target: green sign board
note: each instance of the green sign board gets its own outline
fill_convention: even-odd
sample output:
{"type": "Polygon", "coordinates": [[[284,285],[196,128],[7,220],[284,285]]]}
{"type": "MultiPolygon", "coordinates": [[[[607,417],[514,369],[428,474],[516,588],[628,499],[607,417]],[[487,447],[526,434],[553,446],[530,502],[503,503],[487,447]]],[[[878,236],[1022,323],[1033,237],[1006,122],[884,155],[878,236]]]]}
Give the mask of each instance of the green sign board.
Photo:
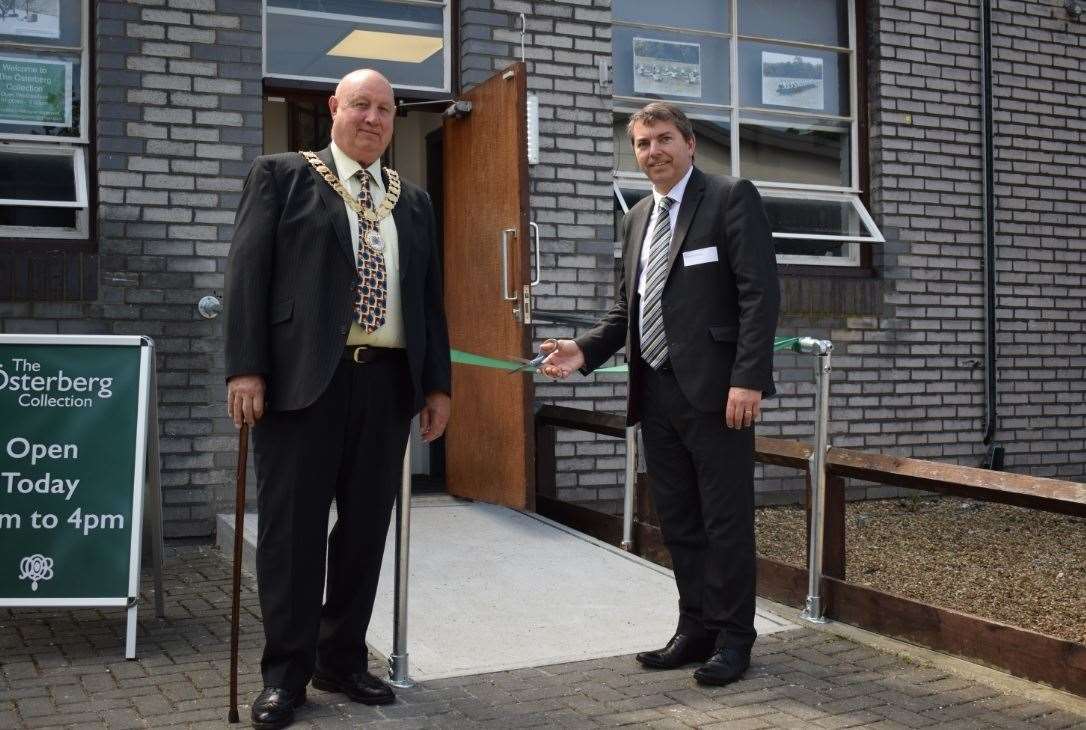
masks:
{"type": "Polygon", "coordinates": [[[147,469],[149,413],[153,413],[153,348],[149,340],[140,337],[44,336],[0,335],[0,606],[129,605],[129,656],[134,656],[135,599],[138,595],[142,519],[147,469]]]}
{"type": "Polygon", "coordinates": [[[72,126],[72,66],[70,62],[0,56],[0,124],[28,124],[45,126],[68,127],[72,126]]]}

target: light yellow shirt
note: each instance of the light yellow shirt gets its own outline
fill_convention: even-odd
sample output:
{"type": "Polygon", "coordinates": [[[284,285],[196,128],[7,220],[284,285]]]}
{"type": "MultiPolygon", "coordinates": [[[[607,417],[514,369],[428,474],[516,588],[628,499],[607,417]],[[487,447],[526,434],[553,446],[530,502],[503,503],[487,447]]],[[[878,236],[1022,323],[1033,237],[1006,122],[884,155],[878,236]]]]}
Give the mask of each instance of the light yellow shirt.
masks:
{"type": "MultiPolygon", "coordinates": [[[[386,320],[384,325],[372,333],[367,333],[356,321],[352,323],[347,340],[348,345],[367,345],[379,347],[405,348],[405,340],[401,300],[401,290],[399,272],[399,254],[397,228],[392,214],[379,222],[379,232],[384,244],[383,255],[386,273],[386,320]]],[[[357,199],[361,189],[361,181],[354,175],[362,168],[360,164],[346,155],[332,142],[331,148],[338,176],[353,197],[357,199]]],[[[379,158],[368,167],[371,198],[375,207],[381,204],[385,194],[379,158]]],[[[344,201],[354,252],[357,257],[359,242],[358,214],[344,201]]]]}

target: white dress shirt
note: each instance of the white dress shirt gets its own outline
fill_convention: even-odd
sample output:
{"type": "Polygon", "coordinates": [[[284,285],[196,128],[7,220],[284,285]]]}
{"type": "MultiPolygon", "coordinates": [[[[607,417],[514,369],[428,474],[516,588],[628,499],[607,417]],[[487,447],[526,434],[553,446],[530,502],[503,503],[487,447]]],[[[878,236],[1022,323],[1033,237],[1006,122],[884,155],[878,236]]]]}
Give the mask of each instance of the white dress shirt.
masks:
{"type": "Polygon", "coordinates": [[[639,320],[642,330],[640,334],[643,334],[644,320],[644,298],[646,279],[646,275],[650,254],[650,247],[659,215],[659,203],[662,198],[667,197],[673,201],[669,210],[670,225],[673,237],[675,230],[680,208],[685,190],[693,169],[692,165],[680,180],[670,191],[661,194],[653,187],[653,207],[641,249],[637,293],[641,296],[640,301],[639,320]]]}
{"type": "MultiPolygon", "coordinates": [[[[384,243],[383,254],[386,273],[386,317],[385,324],[372,333],[368,333],[356,321],[352,322],[347,345],[368,345],[377,347],[402,348],[406,345],[402,313],[398,253],[398,236],[395,222],[391,214],[379,222],[379,233],[384,243]]],[[[360,164],[346,155],[333,141],[331,148],[338,176],[353,197],[357,199],[361,190],[361,182],[355,175],[362,168],[360,164]]],[[[379,158],[369,166],[370,193],[374,208],[384,199],[385,193],[379,158]]],[[[359,242],[358,214],[344,200],[354,253],[357,258],[359,242]]]]}

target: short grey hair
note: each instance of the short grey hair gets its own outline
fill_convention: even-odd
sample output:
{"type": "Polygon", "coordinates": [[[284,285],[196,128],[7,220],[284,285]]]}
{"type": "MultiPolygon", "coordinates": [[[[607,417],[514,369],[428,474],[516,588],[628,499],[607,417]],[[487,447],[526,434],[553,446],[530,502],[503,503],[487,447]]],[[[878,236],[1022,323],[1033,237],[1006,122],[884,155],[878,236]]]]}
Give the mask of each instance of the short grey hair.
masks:
{"type": "Polygon", "coordinates": [[[692,123],[679,107],[671,103],[660,101],[655,101],[646,105],[630,116],[626,128],[627,135],[630,142],[633,143],[633,129],[635,124],[640,123],[650,126],[658,122],[673,123],[687,142],[693,140],[694,134],[692,123]]]}

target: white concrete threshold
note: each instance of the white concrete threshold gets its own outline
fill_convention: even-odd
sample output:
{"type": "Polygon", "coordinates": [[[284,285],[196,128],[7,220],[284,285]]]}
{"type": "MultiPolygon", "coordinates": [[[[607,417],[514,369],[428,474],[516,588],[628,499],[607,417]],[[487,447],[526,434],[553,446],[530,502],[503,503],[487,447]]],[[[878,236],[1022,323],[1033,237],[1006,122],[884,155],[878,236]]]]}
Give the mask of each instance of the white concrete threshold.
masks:
{"type": "MultiPolygon", "coordinates": [[[[409,669],[412,679],[423,680],[565,663],[630,653],[660,647],[673,633],[677,619],[677,594],[671,571],[539,516],[493,505],[455,500],[446,496],[419,496],[412,499],[408,641],[409,669]]],[[[393,645],[394,526],[388,537],[377,598],[367,640],[373,650],[387,658],[393,645]]],[[[755,626],[761,635],[794,628],[794,624],[759,607],[755,626]]],[[[218,543],[227,555],[232,554],[234,515],[219,515],[218,543]]],[[[245,568],[252,572],[257,517],[249,513],[245,523],[245,568]]]]}

